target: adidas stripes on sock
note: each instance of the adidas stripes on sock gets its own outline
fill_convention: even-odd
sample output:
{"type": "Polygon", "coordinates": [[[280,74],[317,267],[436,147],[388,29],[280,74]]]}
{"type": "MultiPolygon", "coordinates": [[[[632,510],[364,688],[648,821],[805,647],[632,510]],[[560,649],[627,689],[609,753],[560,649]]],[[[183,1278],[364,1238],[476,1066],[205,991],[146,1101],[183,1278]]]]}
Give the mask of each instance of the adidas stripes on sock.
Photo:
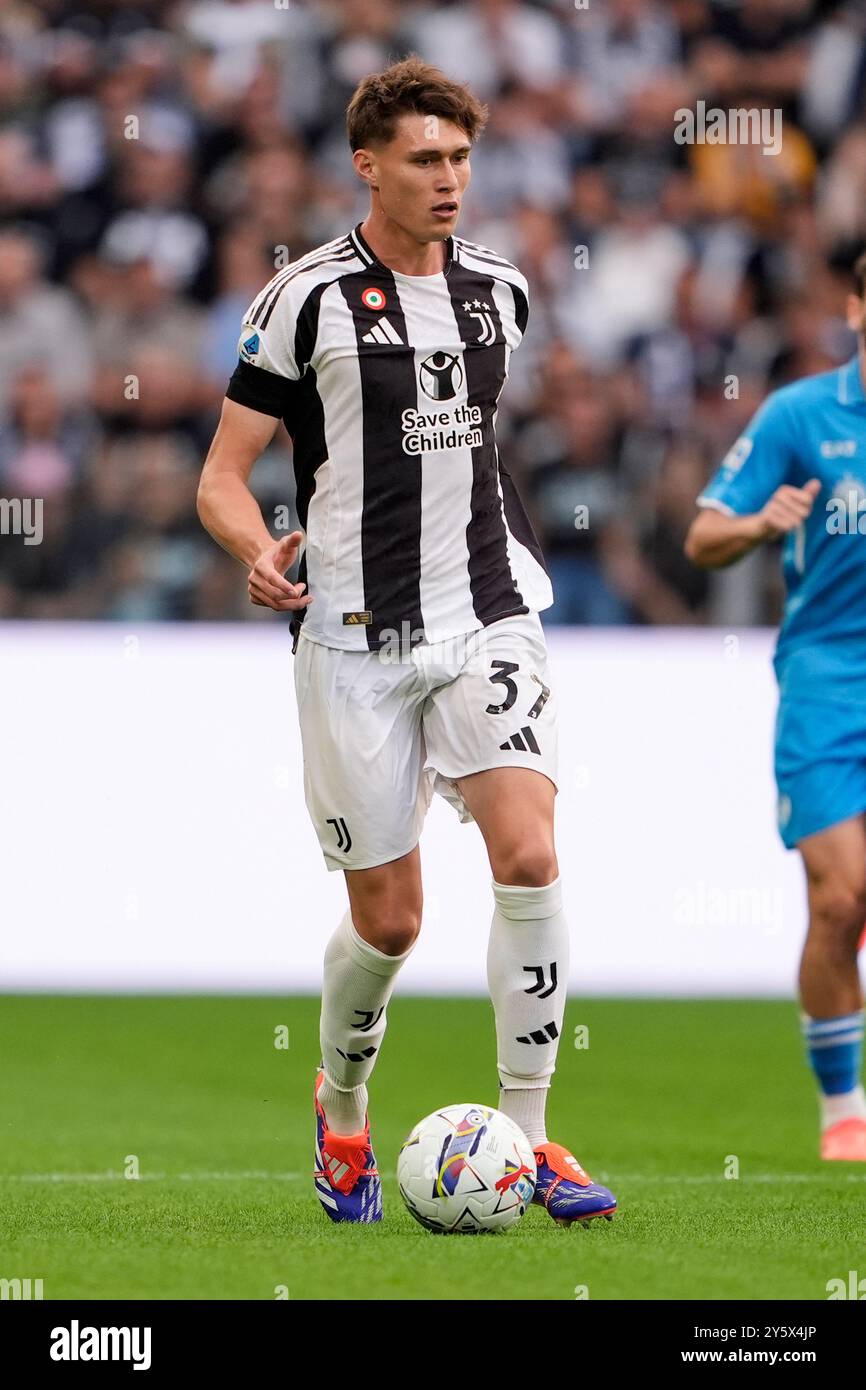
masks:
{"type": "Polygon", "coordinates": [[[546,1141],[545,1104],[555,1064],[565,1007],[569,962],[569,934],[561,903],[560,877],[544,887],[507,886],[493,881],[495,905],[488,945],[487,978],[496,1021],[498,1070],[500,1083],[500,1109],[517,1123],[533,1145],[546,1141]]]}
{"type": "Polygon", "coordinates": [[[387,1019],[386,1006],[395,985],[398,972],[415,945],[399,956],[389,956],[367,942],[357,933],[348,909],[326,947],[324,961],[320,1036],[324,1073],[319,1095],[329,1129],[348,1136],[363,1131],[367,1104],[366,1081],[372,1072],[385,1031],[387,1019]]]}

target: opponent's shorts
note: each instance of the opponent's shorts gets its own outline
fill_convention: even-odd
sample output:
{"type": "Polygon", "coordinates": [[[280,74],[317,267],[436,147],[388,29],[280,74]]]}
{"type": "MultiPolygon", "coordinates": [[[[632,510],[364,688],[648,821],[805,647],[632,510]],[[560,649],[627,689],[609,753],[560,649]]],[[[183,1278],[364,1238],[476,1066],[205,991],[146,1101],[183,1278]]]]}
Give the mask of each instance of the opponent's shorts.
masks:
{"type": "Polygon", "coordinates": [[[787,695],[780,700],[776,719],[775,772],[778,791],[778,824],[781,837],[787,848],[794,848],[803,838],[866,811],[866,703],[825,700],[815,697],[787,695]]]}
{"type": "Polygon", "coordinates": [[[453,804],[463,822],[473,820],[453,779],[495,767],[531,767],[557,785],[557,701],[549,676],[546,643],[538,613],[506,617],[480,630],[436,643],[421,643],[397,659],[384,659],[378,651],[360,652],[328,647],[300,634],[294,662],[295,685],[303,748],[305,800],[329,870],[366,868],[389,862],[408,853],[417,843],[434,791],[453,804]]]}

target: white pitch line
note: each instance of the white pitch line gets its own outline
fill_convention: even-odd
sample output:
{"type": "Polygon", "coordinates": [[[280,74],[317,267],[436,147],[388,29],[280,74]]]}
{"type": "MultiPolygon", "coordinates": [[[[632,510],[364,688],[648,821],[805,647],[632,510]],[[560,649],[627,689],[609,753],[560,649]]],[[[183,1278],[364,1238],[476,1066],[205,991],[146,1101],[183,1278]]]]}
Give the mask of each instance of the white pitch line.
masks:
{"type": "Polygon", "coordinates": [[[278,1181],[299,1179],[308,1175],[296,1172],[273,1173],[260,1170],[231,1172],[215,1172],[205,1171],[189,1173],[142,1172],[135,1178],[128,1177],[123,1172],[71,1173],[58,1172],[19,1174],[0,1174],[0,1182],[41,1183],[82,1183],[150,1181],[170,1181],[175,1180],[195,1182],[206,1181],[259,1180],[278,1181]]]}
{"type": "MultiPolygon", "coordinates": [[[[736,1178],[726,1178],[723,1174],[657,1175],[628,1173],[596,1174],[596,1180],[602,1183],[641,1183],[691,1185],[746,1183],[778,1184],[783,1183],[815,1183],[832,1174],[822,1171],[807,1174],[789,1173],[742,1173],[736,1178]]],[[[866,1171],[859,1173],[835,1173],[833,1177],[843,1176],[847,1181],[857,1183],[866,1182],[866,1171]]]]}
{"type": "MultiPolygon", "coordinates": [[[[242,1170],[228,1172],[208,1171],[173,1173],[159,1172],[142,1172],[138,1178],[127,1178],[123,1172],[71,1173],[59,1172],[19,1174],[0,1174],[0,1183],[88,1183],[150,1181],[173,1181],[196,1182],[261,1180],[266,1181],[291,1181],[312,1179],[312,1172],[270,1172],[263,1170],[242,1170]]],[[[693,1185],[717,1184],[726,1186],[732,1183],[791,1184],[813,1184],[832,1174],[828,1172],[821,1171],[814,1173],[743,1173],[738,1179],[726,1178],[721,1174],[658,1175],[633,1173],[597,1174],[597,1181],[604,1183],[622,1184],[631,1183],[693,1185]]],[[[866,1183],[866,1171],[859,1173],[834,1173],[834,1179],[841,1177],[849,1183],[866,1183]]],[[[394,1181],[395,1174],[383,1173],[382,1177],[385,1182],[394,1181]]]]}

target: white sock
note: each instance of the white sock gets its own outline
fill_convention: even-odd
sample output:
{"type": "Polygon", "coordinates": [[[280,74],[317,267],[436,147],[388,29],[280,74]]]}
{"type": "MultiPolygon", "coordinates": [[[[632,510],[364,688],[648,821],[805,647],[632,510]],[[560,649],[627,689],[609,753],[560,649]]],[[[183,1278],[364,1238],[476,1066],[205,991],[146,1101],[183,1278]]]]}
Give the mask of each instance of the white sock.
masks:
{"type": "Polygon", "coordinates": [[[559,878],[544,887],[508,886],[493,881],[495,905],[487,952],[487,977],[496,1020],[498,1069],[500,1084],[500,1108],[522,1128],[532,1144],[546,1140],[544,1109],[551,1076],[554,1072],[565,1007],[569,964],[569,934],[561,903],[561,882],[559,878]]]}
{"type": "Polygon", "coordinates": [[[338,1135],[355,1135],[364,1131],[368,1099],[367,1087],[363,1083],[349,1090],[344,1090],[336,1086],[325,1076],[318,1094],[318,1099],[324,1110],[328,1129],[338,1135]]]}
{"type": "Polygon", "coordinates": [[[387,1023],[386,1006],[395,985],[397,974],[415,945],[399,956],[389,956],[368,943],[357,933],[348,910],[327,945],[324,959],[320,1039],[325,1080],[318,1092],[329,1129],[339,1134],[356,1134],[364,1130],[367,1101],[366,1081],[374,1068],[387,1023]]]}
{"type": "Polygon", "coordinates": [[[820,1094],[821,1112],[821,1126],[823,1131],[843,1119],[858,1118],[866,1119],[866,1093],[862,1084],[848,1092],[832,1095],[820,1094]]]}
{"type": "Polygon", "coordinates": [[[547,1140],[545,1112],[549,1086],[532,1088],[516,1088],[500,1089],[499,1109],[516,1123],[526,1136],[533,1149],[547,1140]]]}

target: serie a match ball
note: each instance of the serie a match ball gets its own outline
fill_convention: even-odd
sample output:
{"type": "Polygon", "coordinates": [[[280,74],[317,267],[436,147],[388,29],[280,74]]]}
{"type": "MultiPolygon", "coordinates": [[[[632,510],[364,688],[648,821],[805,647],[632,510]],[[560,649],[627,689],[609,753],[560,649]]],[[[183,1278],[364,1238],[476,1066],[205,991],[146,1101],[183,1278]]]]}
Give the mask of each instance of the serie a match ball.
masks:
{"type": "Polygon", "coordinates": [[[425,1117],[416,1125],[401,1147],[397,1170],[399,1189],[410,1214],[425,1228],[439,1233],[474,1233],[506,1230],[520,1219],[533,1197],[536,1180],[536,1165],[531,1145],[516,1123],[496,1109],[477,1104],[467,1103],[447,1106],[425,1117]]]}

